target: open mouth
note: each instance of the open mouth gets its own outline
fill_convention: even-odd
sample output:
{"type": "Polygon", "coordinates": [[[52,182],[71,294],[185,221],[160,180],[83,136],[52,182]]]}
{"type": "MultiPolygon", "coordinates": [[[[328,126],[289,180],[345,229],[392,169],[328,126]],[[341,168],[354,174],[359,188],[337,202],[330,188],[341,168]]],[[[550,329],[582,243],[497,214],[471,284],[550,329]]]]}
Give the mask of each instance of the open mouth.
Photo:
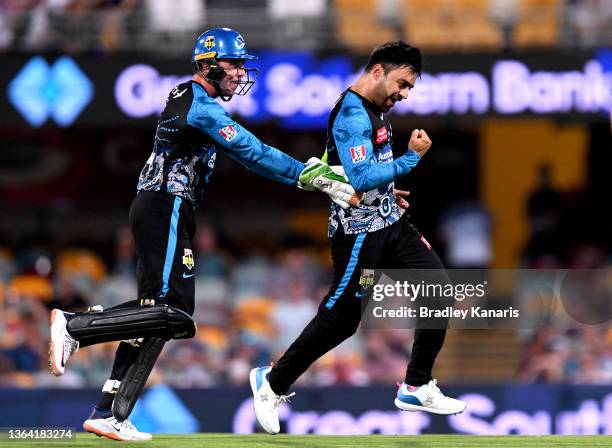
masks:
{"type": "Polygon", "coordinates": [[[386,110],[390,110],[395,104],[395,103],[400,100],[395,96],[393,96],[386,99],[385,104],[386,110]]]}

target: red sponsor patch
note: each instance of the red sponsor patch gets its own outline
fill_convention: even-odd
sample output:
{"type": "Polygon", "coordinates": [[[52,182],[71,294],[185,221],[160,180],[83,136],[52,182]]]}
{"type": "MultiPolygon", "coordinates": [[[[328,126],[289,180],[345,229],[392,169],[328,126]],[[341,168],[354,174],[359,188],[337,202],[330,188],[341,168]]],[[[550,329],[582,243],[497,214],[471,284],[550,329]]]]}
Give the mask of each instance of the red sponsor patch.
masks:
{"type": "Polygon", "coordinates": [[[375,142],[376,144],[380,144],[386,142],[388,139],[388,135],[387,128],[384,126],[377,130],[377,134],[375,142]]]}
{"type": "Polygon", "coordinates": [[[233,128],[232,124],[227,126],[219,130],[219,132],[226,141],[229,142],[237,136],[237,131],[233,128]]]}
{"type": "Polygon", "coordinates": [[[423,243],[427,248],[427,249],[431,251],[432,250],[432,246],[430,244],[425,238],[425,237],[421,235],[420,238],[423,243]]]}
{"type": "Polygon", "coordinates": [[[363,145],[359,146],[353,147],[350,148],[351,156],[353,163],[354,163],[365,160],[366,156],[366,147],[363,145]]]}

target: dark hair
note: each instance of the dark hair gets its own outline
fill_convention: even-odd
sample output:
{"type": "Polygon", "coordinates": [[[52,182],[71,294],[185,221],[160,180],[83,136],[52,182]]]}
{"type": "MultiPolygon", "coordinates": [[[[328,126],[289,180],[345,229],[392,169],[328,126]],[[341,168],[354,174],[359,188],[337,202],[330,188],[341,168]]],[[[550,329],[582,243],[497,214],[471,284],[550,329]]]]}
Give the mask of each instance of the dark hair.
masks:
{"type": "Polygon", "coordinates": [[[420,76],[422,68],[422,55],[419,49],[399,40],[385,43],[375,48],[371,55],[368,63],[365,68],[365,72],[370,72],[375,64],[381,64],[385,70],[385,74],[394,69],[404,66],[410,66],[417,76],[420,76]]]}

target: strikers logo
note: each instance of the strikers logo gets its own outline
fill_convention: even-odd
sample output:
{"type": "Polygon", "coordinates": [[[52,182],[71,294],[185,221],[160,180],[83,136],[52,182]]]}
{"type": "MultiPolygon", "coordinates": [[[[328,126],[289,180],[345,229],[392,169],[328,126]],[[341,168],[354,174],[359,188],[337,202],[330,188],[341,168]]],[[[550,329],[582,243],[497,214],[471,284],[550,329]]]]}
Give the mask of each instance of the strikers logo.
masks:
{"type": "Polygon", "coordinates": [[[183,265],[185,265],[187,269],[192,270],[194,266],[194,260],[192,250],[190,249],[185,248],[184,250],[184,254],[182,259],[183,265]]]}
{"type": "Polygon", "coordinates": [[[351,156],[353,163],[356,163],[365,160],[366,156],[366,147],[363,145],[359,146],[353,147],[350,148],[351,156]]]}
{"type": "Polygon", "coordinates": [[[209,50],[215,46],[215,37],[213,36],[207,36],[204,43],[205,48],[209,50]]]}
{"type": "Polygon", "coordinates": [[[367,269],[363,269],[359,281],[359,285],[364,289],[366,289],[372,287],[374,283],[374,277],[375,273],[374,270],[367,269]]]}
{"type": "Polygon", "coordinates": [[[226,141],[229,142],[234,139],[237,135],[237,131],[234,129],[232,125],[229,125],[219,130],[219,132],[226,141]]]}
{"type": "Polygon", "coordinates": [[[375,142],[376,144],[380,144],[386,142],[388,139],[388,134],[387,129],[384,125],[383,127],[377,130],[377,134],[375,142]]]}
{"type": "Polygon", "coordinates": [[[236,46],[238,49],[242,49],[245,45],[245,42],[243,36],[239,34],[236,39],[236,46]]]}

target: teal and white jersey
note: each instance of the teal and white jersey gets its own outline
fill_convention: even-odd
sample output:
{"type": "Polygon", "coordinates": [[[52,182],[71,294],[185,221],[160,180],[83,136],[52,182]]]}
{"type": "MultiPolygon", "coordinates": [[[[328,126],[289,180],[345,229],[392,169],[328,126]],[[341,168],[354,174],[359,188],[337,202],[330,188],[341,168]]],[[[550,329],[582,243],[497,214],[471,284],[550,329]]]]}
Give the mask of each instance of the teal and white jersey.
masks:
{"type": "Polygon", "coordinates": [[[137,189],[147,191],[159,191],[182,197],[195,207],[199,204],[205,187],[213,172],[218,148],[250,170],[270,179],[287,184],[295,185],[305,165],[275,148],[265,144],[246,129],[234,121],[220,104],[210,97],[201,85],[192,80],[175,87],[170,93],[158,123],[152,152],[141,172],[137,189]]]}
{"type": "Polygon", "coordinates": [[[371,102],[349,89],[343,93],[330,114],[328,125],[326,149],[330,165],[342,165],[350,183],[356,191],[364,193],[359,206],[344,210],[334,203],[331,204],[328,235],[331,237],[339,227],[347,234],[358,234],[377,231],[398,221],[404,212],[396,203],[393,191],[395,179],[405,174],[418,163],[419,157],[413,150],[394,161],[392,146],[393,142],[391,125],[382,112],[371,102]]]}

